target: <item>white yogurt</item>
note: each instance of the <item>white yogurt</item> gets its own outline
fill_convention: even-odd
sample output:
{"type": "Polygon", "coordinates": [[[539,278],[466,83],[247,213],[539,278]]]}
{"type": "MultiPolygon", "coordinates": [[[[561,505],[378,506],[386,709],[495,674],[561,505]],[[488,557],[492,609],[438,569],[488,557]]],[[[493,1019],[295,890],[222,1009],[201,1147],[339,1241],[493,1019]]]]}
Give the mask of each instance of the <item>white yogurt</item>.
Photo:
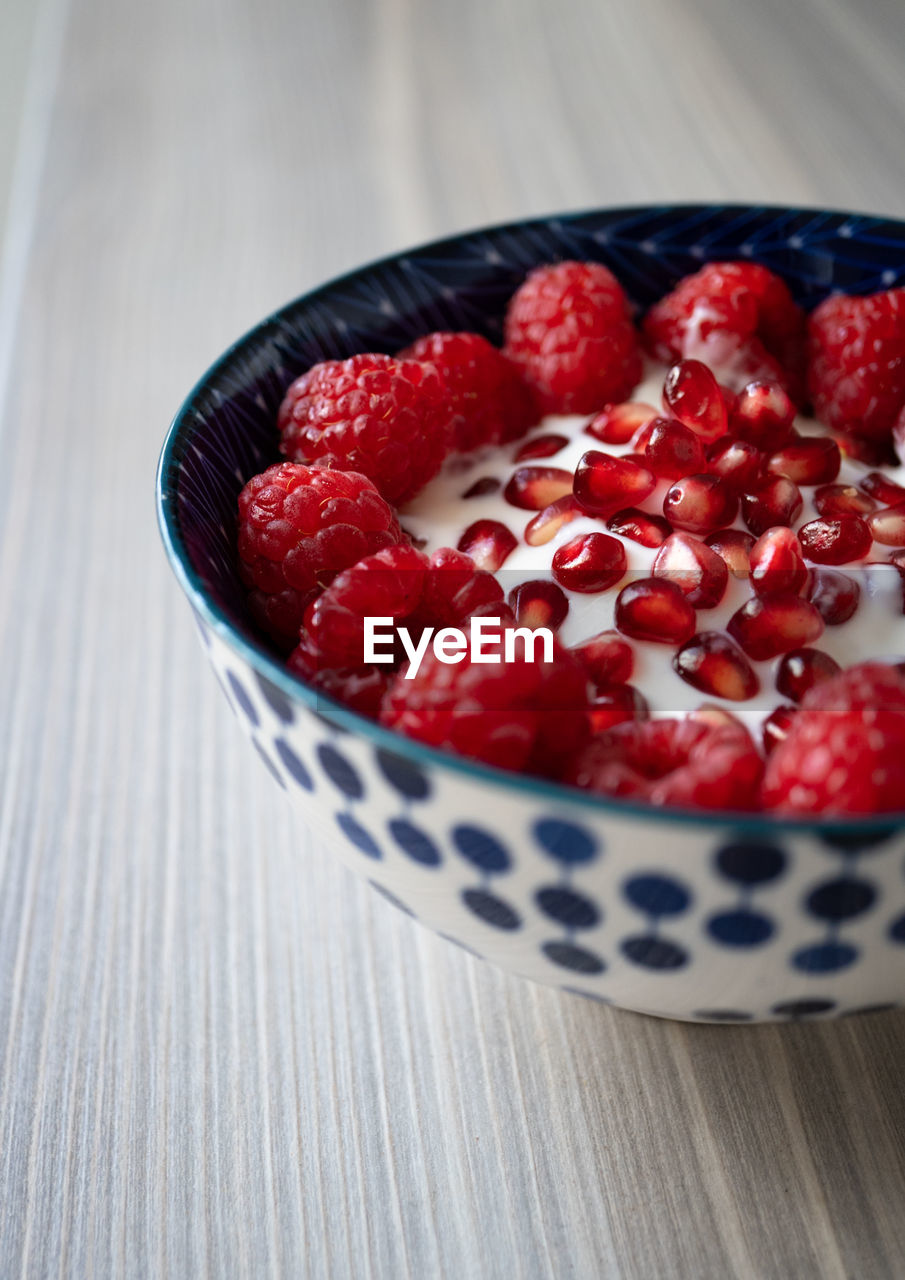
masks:
{"type": "MultiPolygon", "coordinates": [[[[632,451],[632,447],[603,444],[584,432],[590,415],[548,416],[522,440],[466,458],[452,458],[442,471],[400,514],[405,529],[423,541],[428,554],[441,547],[456,547],[466,527],[483,518],[502,522],[520,541],[497,575],[506,593],[522,581],[551,576],[552,557],[558,547],[585,532],[605,531],[618,538],[603,519],[588,516],[566,523],[546,545],[530,546],[524,540],[524,529],[535,513],[511,506],[501,494],[509,477],[518,466],[552,467],[574,472],[583,454],[592,448],[618,456],[632,451]],[[565,435],[570,442],[554,455],[517,464],[512,459],[528,438],[549,434],[565,435]],[[466,500],[462,496],[477,480],[491,475],[500,481],[500,490],[466,500]]],[[[902,587],[897,571],[860,568],[856,561],[836,571],[856,573],[862,590],[859,607],[849,622],[827,628],[814,646],[831,655],[843,667],[871,658],[900,661],[905,655],[905,618],[902,611],[902,587]]],[[[759,695],[741,704],[707,696],[681,679],[672,667],[675,646],[630,640],[637,656],[632,681],[644,694],[654,716],[682,715],[706,702],[720,703],[753,726],[784,700],[775,690],[775,673],[781,659],[752,663],[761,684],[759,695]]],[[[571,646],[612,626],[616,596],[627,580],[648,574],[657,551],[624,538],[629,576],[608,590],[593,594],[567,592],[570,608],[559,637],[571,646]]],[[[751,585],[730,575],[728,589],[717,608],[697,611],[697,630],[723,630],[732,614],[751,597],[751,585]]],[[[666,368],[648,361],[645,376],[630,398],[659,408],[666,368]]],[[[854,485],[873,468],[844,458],[836,483],[854,485]]],[[[662,514],[662,498],[672,482],[663,480],[639,508],[651,514],[662,514]]],[[[819,515],[813,505],[813,487],[802,486],[803,508],[795,529],[819,515]]],[[[795,425],[802,434],[821,434],[824,429],[812,419],[798,418],[795,425]]],[[[891,549],[875,543],[865,560],[886,560],[891,549]]],[[[890,478],[905,486],[905,466],[883,469],[890,478]]],[[[746,529],[739,516],[733,527],[746,529]]]]}

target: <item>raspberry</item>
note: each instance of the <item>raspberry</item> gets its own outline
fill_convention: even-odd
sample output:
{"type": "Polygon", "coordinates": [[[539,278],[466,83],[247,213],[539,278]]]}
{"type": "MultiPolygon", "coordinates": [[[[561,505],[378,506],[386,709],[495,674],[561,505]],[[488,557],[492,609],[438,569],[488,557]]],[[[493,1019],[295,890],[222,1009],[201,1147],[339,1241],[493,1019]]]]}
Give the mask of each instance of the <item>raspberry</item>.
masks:
{"type": "MultiPolygon", "coordinates": [[[[412,547],[400,544],[368,557],[339,574],[329,588],[310,605],[305,618],[305,632],[295,656],[295,669],[302,674],[315,670],[358,671],[364,663],[365,617],[392,617],[396,626],[406,627],[415,643],[424,626],[458,626],[474,613],[493,605],[496,614],[505,610],[502,588],[492,575],[476,568],[467,556],[447,548],[439,549],[430,559],[412,547]]],[[[403,660],[404,652],[400,645],[395,657],[397,663],[403,660]]]]}
{"type": "Polygon", "coordinates": [[[440,372],[447,389],[454,414],[453,444],[460,452],[467,452],[485,445],[506,443],[520,437],[534,424],[537,415],[531,395],[514,365],[505,354],[475,332],[436,332],[420,338],[396,357],[430,363],[440,372]]]}
{"type": "Polygon", "coordinates": [[[747,730],[739,722],[714,723],[689,717],[683,720],[665,719],[623,723],[594,738],[572,761],[565,780],[603,794],[661,804],[711,809],[753,809],[758,801],[763,763],[747,730]]]}
{"type": "Polygon", "coordinates": [[[737,391],[753,379],[777,379],[799,404],[804,398],[805,317],[782,280],[761,265],[747,262],[712,263],[681,280],[673,291],[649,309],[642,328],[651,354],[666,364],[681,358],[695,358],[710,366],[720,379],[737,391]]]}
{"type": "Polygon", "coordinates": [[[642,366],[641,355],[626,296],[614,276],[603,265],[569,261],[534,269],[511,299],[505,320],[505,353],[517,363],[542,413],[591,413],[605,408],[608,404],[625,400],[641,378],[642,366]]]}
{"type": "Polygon", "coordinates": [[[818,306],[809,318],[808,383],[817,417],[832,428],[873,441],[890,441],[897,417],[905,411],[905,287],[864,297],[833,295],[818,306]]]}
{"type": "MultiPolygon", "coordinates": [[[[576,658],[554,640],[552,661],[526,661],[520,641],[516,646],[513,661],[474,663],[469,653],[456,665],[445,664],[431,650],[412,679],[400,673],[391,685],[381,711],[381,722],[425,743],[510,770],[557,776],[569,755],[581,746],[588,734],[587,676],[576,658]]],[[[486,643],[493,632],[485,632],[486,651],[501,654],[501,649],[486,643]]],[[[494,633],[502,641],[508,628],[502,627],[494,633]]]]}
{"type": "Polygon", "coordinates": [[[763,790],[764,805],[784,814],[865,813],[889,812],[905,809],[905,678],[893,668],[879,663],[862,663],[808,690],[782,741],[775,746],[768,759],[763,790]]]}
{"type": "Polygon", "coordinates": [[[339,669],[324,668],[319,665],[317,658],[304,644],[299,644],[287,660],[289,669],[320,692],[344,704],[352,710],[371,719],[376,719],[388,686],[390,675],[388,669],[369,664],[339,669]]]}
{"type": "Polygon", "coordinates": [[[316,365],[289,386],[278,414],[282,453],[292,460],[347,471],[357,471],[369,477],[386,500],[397,505],[409,500],[437,473],[450,445],[453,406],[440,374],[430,365],[380,354],[360,354],[343,361],[328,361],[316,365]]]}
{"type": "Polygon", "coordinates": [[[393,512],[366,476],[353,472],[338,472],[283,461],[249,480],[239,495],[238,549],[240,578],[249,590],[249,608],[258,625],[276,640],[290,644],[297,641],[305,610],[312,599],[341,571],[363,557],[400,542],[403,538],[393,512]]]}

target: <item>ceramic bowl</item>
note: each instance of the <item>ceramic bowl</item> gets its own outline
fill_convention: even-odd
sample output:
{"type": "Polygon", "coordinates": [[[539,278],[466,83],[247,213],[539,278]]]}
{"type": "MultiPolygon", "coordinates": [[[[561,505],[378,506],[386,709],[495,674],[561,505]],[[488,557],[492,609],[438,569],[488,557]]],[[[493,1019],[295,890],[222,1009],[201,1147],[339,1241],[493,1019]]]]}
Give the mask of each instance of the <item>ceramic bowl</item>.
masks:
{"type": "Polygon", "coordinates": [[[369,265],[291,303],[241,339],[203,376],[178,413],[166,439],[157,479],[159,519],[169,559],[194,612],[207,657],[263,765],[320,839],[397,906],[472,953],[528,978],[626,1008],[675,1018],[729,1023],[836,1016],[905,1003],[905,816],[856,823],[796,822],[651,810],[473,764],[385,731],[303,686],[262,644],[248,623],[235,564],[236,496],[244,481],[276,458],[275,412],[288,382],[314,362],[367,350],[393,352],[430,329],[468,329],[498,340],[506,301],[531,267],[560,257],[600,260],[615,272],[640,309],[709,259],[748,258],[781,273],[806,308],[833,290],[867,292],[905,282],[905,223],[858,215],[786,208],[657,205],[556,216],[471,232],[369,265]]]}

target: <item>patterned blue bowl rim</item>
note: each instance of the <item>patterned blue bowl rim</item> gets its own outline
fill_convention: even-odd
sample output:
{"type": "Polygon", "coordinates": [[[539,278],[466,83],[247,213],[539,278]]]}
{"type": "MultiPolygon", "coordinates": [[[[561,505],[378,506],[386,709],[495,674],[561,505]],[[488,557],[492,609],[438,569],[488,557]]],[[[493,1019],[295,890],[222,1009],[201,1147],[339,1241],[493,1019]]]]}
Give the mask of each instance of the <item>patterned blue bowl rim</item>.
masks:
{"type": "Polygon", "coordinates": [[[176,578],[198,615],[227,645],[289,698],[330,719],[340,728],[361,736],[383,750],[531,797],[623,818],[632,817],[648,822],[726,828],[760,834],[783,831],[849,836],[890,833],[905,825],[905,811],[848,819],[778,818],[770,815],[657,807],[603,797],[595,793],[527,775],[516,774],[426,746],[367,719],[301,682],[261,643],[241,633],[217,603],[211,599],[188,554],[174,501],[181,461],[198,421],[196,406],[222,374],[276,332],[286,316],[302,305],[329,299],[329,294],[411,254],[441,252],[473,237],[494,233],[530,234],[532,230],[602,214],[686,216],[705,209],[784,215],[811,214],[829,219],[878,221],[905,231],[905,222],[883,216],[804,206],[722,204],[710,206],[693,203],[612,207],[571,211],[476,228],[388,255],[347,272],[286,303],[231,344],[199,379],[178,410],[168,430],[160,456],[156,478],[156,510],[162,539],[176,578]]]}

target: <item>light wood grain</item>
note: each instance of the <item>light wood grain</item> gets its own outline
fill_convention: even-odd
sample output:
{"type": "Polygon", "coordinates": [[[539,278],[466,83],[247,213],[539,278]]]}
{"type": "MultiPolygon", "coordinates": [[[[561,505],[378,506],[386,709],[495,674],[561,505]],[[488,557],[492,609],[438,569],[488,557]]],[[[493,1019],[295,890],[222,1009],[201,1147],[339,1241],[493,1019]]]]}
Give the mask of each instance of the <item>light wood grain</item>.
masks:
{"type": "Polygon", "coordinates": [[[233,723],[206,668],[153,526],[152,474],[166,424],[193,379],[229,340],[290,295],[372,256],[481,222],[607,202],[707,198],[802,201],[902,213],[905,27],[896,2],[671,0],[459,3],[197,0],[47,2],[42,9],[20,180],[0,301],[5,368],[0,487],[0,1271],[2,1276],[610,1277],[883,1278],[905,1273],[905,1018],[886,1014],[839,1024],[727,1029],[676,1025],[612,1011],[505,977],[419,929],[310,845],[233,723]]]}

